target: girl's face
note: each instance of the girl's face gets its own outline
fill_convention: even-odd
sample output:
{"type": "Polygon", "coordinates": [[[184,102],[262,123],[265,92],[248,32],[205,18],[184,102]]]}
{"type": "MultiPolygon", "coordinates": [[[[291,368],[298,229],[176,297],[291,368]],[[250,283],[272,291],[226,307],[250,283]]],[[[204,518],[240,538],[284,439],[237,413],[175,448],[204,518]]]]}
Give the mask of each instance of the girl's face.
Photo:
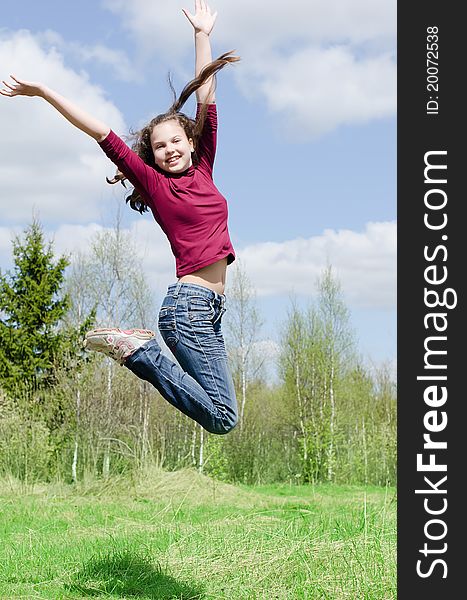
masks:
{"type": "Polygon", "coordinates": [[[189,168],[192,164],[192,153],[194,150],[193,141],[187,137],[185,131],[178,121],[173,119],[159,124],[154,127],[150,137],[151,144],[156,165],[162,169],[170,173],[180,173],[189,168]]]}

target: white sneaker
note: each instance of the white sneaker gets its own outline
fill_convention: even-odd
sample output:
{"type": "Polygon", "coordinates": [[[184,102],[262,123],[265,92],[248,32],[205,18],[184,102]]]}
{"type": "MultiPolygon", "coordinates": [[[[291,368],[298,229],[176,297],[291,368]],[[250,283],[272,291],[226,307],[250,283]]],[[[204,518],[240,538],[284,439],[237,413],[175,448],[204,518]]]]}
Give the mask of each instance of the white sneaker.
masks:
{"type": "Polygon", "coordinates": [[[137,349],[151,339],[156,335],[153,331],[141,329],[122,330],[118,328],[101,328],[89,331],[86,334],[83,346],[88,349],[102,353],[114,359],[122,366],[126,359],[137,349]]]}

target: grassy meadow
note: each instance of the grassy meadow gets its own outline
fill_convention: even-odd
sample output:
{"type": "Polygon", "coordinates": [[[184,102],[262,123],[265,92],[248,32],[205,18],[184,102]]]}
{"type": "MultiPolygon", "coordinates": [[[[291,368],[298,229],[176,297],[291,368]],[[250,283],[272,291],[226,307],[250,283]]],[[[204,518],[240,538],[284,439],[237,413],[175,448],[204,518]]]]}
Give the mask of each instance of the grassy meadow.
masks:
{"type": "Polygon", "coordinates": [[[249,487],[224,484],[190,470],[174,472],[152,471],[139,481],[114,477],[106,482],[91,481],[72,486],[54,484],[26,487],[13,480],[0,482],[0,599],[84,599],[88,598],[186,600],[312,599],[387,600],[396,598],[396,512],[394,488],[324,485],[306,486],[273,485],[249,487]]]}

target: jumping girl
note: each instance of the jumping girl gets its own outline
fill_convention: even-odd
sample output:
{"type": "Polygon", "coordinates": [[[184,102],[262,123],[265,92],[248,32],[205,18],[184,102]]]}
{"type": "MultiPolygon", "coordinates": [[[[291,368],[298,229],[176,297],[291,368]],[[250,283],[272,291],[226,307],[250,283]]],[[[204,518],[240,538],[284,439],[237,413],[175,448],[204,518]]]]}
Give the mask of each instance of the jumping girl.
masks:
{"type": "Polygon", "coordinates": [[[95,329],[86,334],[85,347],[110,356],[155,387],[167,401],[212,433],[223,434],[229,432],[237,423],[237,405],[221,329],[221,320],[226,307],[224,291],[227,265],[236,259],[227,228],[227,202],[214,185],[212,174],[216,148],[217,118],[214,87],[214,75],[226,65],[240,59],[227,53],[212,61],[209,37],[218,13],[213,14],[204,0],[195,0],[195,15],[183,10],[195,31],[195,77],[185,88],[169,110],[155,118],[137,134],[136,140],[131,149],[105,124],[95,119],[43,84],[27,82],[12,76],[0,91],[3,96],[38,96],[47,101],[72,124],[96,140],[118,170],[111,183],[127,179],[135,188],[127,200],[132,208],[142,213],[149,209],[169,240],[176,262],[177,283],[170,285],[159,314],[158,325],[162,337],[176,359],[177,363],[162,354],[154,332],[147,330],[95,329]],[[194,91],[197,98],[197,115],[194,121],[179,111],[194,91]]]}

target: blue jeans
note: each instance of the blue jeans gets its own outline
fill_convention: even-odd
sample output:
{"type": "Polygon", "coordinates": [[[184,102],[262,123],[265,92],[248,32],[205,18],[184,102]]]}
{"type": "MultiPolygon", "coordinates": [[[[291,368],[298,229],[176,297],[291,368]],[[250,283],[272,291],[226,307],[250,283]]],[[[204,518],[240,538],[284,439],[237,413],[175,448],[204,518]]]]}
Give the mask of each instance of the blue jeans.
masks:
{"type": "Polygon", "coordinates": [[[159,313],[158,327],[164,341],[177,360],[178,364],[163,354],[155,337],[139,348],[125,361],[125,365],[140,378],[151,383],[167,401],[194,420],[211,433],[222,434],[228,433],[236,425],[238,417],[237,405],[232,377],[228,367],[227,356],[221,330],[221,319],[224,312],[225,297],[203,286],[181,282],[170,285],[159,313]]]}

